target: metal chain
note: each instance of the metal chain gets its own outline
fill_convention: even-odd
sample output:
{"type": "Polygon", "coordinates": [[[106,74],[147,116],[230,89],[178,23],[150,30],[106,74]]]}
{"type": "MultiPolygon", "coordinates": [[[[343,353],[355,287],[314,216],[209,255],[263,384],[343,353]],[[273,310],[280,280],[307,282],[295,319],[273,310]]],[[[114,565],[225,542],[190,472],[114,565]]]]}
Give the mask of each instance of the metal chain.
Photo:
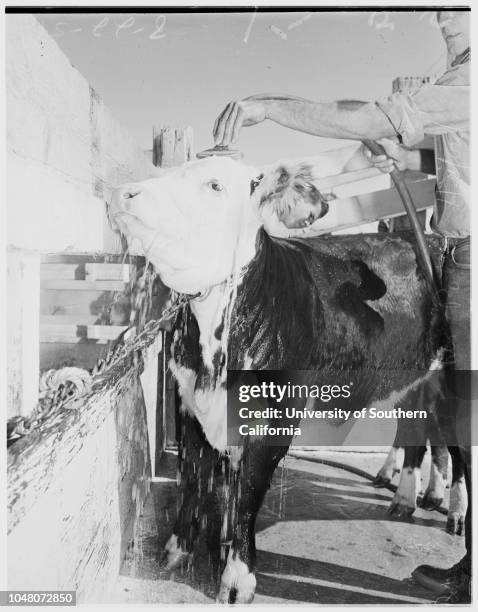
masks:
{"type": "Polygon", "coordinates": [[[142,350],[151,344],[157,336],[164,321],[170,318],[186,305],[191,300],[201,295],[200,293],[189,295],[172,292],[172,298],[170,304],[164,308],[159,318],[148,321],[137,335],[125,340],[125,336],[131,328],[125,331],[108,351],[105,357],[97,361],[94,367],[90,370],[91,384],[79,394],[77,387],[73,381],[68,381],[51,390],[44,393],[33,410],[29,417],[19,416],[9,419],[7,423],[7,441],[10,442],[31,432],[40,426],[50,414],[66,407],[67,404],[73,400],[86,395],[102,380],[106,378],[108,373],[128,355],[142,350]]]}

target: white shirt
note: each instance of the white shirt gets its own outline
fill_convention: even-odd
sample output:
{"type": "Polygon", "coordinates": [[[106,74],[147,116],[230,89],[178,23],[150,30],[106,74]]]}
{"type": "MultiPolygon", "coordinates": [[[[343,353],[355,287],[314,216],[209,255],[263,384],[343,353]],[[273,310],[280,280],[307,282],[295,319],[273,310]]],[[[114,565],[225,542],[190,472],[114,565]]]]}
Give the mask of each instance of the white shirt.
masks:
{"type": "Polygon", "coordinates": [[[411,146],[420,142],[427,133],[435,136],[435,158],[437,183],[436,198],[432,223],[433,229],[444,236],[453,237],[466,237],[470,235],[470,70],[470,62],[466,61],[448,69],[433,85],[425,85],[413,92],[397,92],[384,101],[377,102],[378,106],[384,111],[405,146],[411,146]]]}

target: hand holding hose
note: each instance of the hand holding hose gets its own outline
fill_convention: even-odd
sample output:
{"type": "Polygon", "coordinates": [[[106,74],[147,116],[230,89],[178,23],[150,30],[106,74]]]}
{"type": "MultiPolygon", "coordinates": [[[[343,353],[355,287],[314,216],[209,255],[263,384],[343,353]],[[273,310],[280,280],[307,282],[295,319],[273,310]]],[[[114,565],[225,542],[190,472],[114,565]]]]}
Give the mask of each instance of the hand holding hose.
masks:
{"type": "Polygon", "coordinates": [[[402,171],[406,170],[409,166],[408,161],[409,150],[402,146],[396,141],[387,138],[383,138],[376,141],[383,149],[384,153],[379,155],[375,155],[366,147],[365,154],[366,156],[373,165],[375,167],[384,173],[390,173],[395,169],[402,171]]]}
{"type": "MultiPolygon", "coordinates": [[[[431,287],[438,288],[439,284],[435,273],[428,248],[421,225],[418,219],[417,213],[410,193],[401,172],[397,168],[393,168],[390,173],[393,182],[402,200],[404,207],[409,218],[412,229],[414,233],[417,244],[419,259],[425,276],[431,287]]],[[[381,144],[372,140],[363,140],[363,144],[368,148],[373,156],[381,156],[385,155],[385,151],[381,144]]]]}

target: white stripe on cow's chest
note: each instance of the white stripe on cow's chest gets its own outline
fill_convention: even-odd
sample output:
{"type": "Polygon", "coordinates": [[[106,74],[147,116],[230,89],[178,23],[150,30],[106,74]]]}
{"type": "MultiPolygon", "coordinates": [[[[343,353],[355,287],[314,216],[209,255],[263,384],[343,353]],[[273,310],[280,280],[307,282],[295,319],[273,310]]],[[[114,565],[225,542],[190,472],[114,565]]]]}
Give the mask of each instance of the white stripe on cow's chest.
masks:
{"type": "Polygon", "coordinates": [[[195,389],[197,374],[193,370],[177,364],[172,358],[170,364],[170,369],[178,382],[181,399],[181,410],[186,411],[198,420],[210,445],[220,452],[226,452],[227,448],[227,392],[225,388],[219,387],[212,389],[195,389]]]}
{"type": "MultiPolygon", "coordinates": [[[[229,288],[224,285],[219,285],[212,288],[207,298],[201,301],[195,299],[191,303],[191,309],[197,321],[200,334],[200,343],[203,363],[209,368],[213,369],[213,359],[214,355],[221,347],[221,339],[216,338],[215,332],[221,326],[229,295],[229,288]]],[[[223,329],[222,333],[226,335],[228,330],[223,329]]]]}
{"type": "MultiPolygon", "coordinates": [[[[221,342],[222,338],[216,338],[216,330],[222,327],[225,309],[229,298],[229,289],[223,285],[214,287],[204,301],[192,301],[191,309],[198,322],[200,334],[200,345],[202,360],[205,366],[210,372],[213,385],[196,388],[197,372],[178,364],[172,359],[170,363],[170,368],[178,382],[180,394],[182,399],[182,409],[187,411],[199,421],[206,437],[211,446],[221,452],[225,452],[227,448],[227,392],[226,387],[227,367],[222,368],[221,376],[215,381],[213,359],[216,353],[228,347],[221,342]]],[[[226,335],[226,342],[229,332],[226,325],[221,334],[226,335]]]]}

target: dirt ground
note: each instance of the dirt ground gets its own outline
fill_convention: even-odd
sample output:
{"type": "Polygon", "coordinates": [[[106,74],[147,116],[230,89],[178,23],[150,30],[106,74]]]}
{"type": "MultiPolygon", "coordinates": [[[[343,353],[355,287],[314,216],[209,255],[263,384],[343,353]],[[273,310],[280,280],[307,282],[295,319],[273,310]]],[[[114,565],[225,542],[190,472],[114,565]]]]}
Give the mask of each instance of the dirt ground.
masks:
{"type": "MultiPolygon", "coordinates": [[[[446,517],[440,513],[418,510],[411,520],[390,518],[386,511],[393,494],[385,489],[374,489],[367,480],[343,470],[287,457],[277,469],[257,522],[257,588],[254,603],[387,604],[420,604],[434,601],[433,595],[411,581],[410,573],[418,565],[423,562],[447,568],[464,555],[464,538],[447,534],[444,529],[446,517]]],[[[161,550],[171,532],[176,510],[175,457],[168,453],[163,464],[162,476],[154,482],[151,493],[139,522],[136,541],[123,565],[112,603],[213,603],[215,594],[204,545],[199,544],[192,566],[167,574],[161,567],[161,550]]],[[[345,463],[375,474],[385,458],[385,453],[319,451],[311,454],[345,463]]],[[[423,483],[425,488],[427,470],[425,465],[423,483]]]]}

